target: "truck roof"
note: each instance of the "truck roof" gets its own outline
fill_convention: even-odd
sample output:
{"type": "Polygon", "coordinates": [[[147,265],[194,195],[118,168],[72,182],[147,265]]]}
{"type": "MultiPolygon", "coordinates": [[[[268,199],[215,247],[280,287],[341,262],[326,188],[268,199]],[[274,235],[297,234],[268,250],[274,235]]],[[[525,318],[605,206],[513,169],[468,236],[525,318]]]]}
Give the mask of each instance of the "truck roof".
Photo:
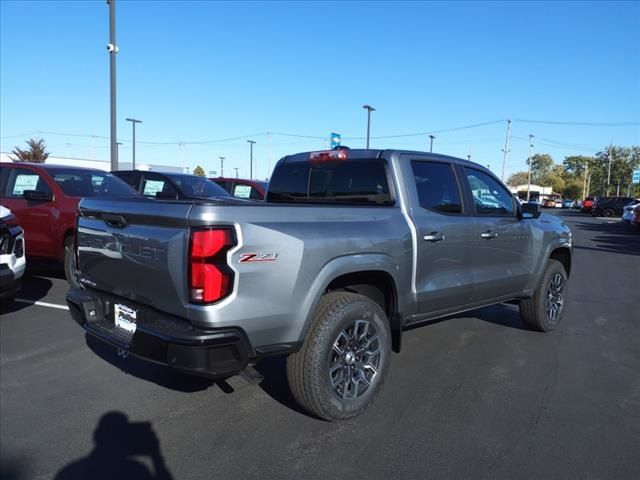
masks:
{"type": "MultiPolygon", "coordinates": [[[[348,158],[353,160],[379,158],[383,156],[387,157],[395,155],[410,154],[425,156],[438,160],[444,160],[460,164],[464,166],[480,167],[486,170],[486,167],[478,163],[456,157],[443,154],[420,151],[397,149],[345,149],[348,153],[348,158]]],[[[312,150],[283,157],[282,161],[286,163],[301,161],[307,161],[312,150]]]]}

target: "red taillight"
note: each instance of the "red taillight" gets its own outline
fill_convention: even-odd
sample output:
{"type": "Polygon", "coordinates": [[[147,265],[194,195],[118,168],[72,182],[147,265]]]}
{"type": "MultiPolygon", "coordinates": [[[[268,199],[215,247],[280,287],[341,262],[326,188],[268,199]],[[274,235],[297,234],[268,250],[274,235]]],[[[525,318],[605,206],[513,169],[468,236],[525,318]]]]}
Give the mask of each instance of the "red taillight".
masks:
{"type": "Polygon", "coordinates": [[[200,303],[212,303],[220,300],[229,294],[233,283],[233,273],[226,264],[226,252],[235,245],[233,230],[224,228],[209,228],[211,229],[193,230],[191,237],[189,257],[190,267],[190,297],[192,301],[200,303]]]}
{"type": "Polygon", "coordinates": [[[323,151],[311,152],[309,155],[309,160],[313,162],[339,161],[347,160],[348,156],[347,150],[331,150],[327,151],[323,151]]]}

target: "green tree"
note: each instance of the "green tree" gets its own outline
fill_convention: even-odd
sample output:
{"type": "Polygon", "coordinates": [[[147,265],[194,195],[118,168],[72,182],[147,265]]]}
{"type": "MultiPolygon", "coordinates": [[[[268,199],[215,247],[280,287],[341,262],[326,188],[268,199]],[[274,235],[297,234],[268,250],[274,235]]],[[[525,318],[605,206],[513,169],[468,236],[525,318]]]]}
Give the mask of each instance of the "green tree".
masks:
{"type": "Polygon", "coordinates": [[[565,180],[579,178],[584,180],[585,166],[590,169],[595,162],[595,158],[591,156],[575,155],[573,156],[566,156],[563,162],[564,174],[565,180]]]}
{"type": "Polygon", "coordinates": [[[572,199],[578,199],[582,198],[584,189],[584,185],[583,181],[577,180],[572,180],[567,183],[562,191],[563,198],[572,199]]]}
{"type": "Polygon", "coordinates": [[[29,148],[24,150],[16,146],[12,152],[13,156],[8,156],[13,162],[18,162],[44,163],[49,156],[49,154],[46,150],[46,145],[45,140],[41,138],[37,140],[33,138],[26,141],[29,148]]]}
{"type": "Polygon", "coordinates": [[[204,169],[200,166],[198,164],[193,171],[193,174],[198,176],[205,177],[205,173],[204,169]]]}
{"type": "MultiPolygon", "coordinates": [[[[548,154],[534,154],[531,158],[531,182],[536,184],[540,184],[543,179],[550,173],[554,165],[553,158],[548,154]]],[[[529,159],[527,158],[526,164],[529,165],[529,159]]]]}
{"type": "Polygon", "coordinates": [[[527,184],[528,180],[528,172],[516,172],[509,177],[506,184],[512,187],[518,187],[516,186],[527,184]]]}

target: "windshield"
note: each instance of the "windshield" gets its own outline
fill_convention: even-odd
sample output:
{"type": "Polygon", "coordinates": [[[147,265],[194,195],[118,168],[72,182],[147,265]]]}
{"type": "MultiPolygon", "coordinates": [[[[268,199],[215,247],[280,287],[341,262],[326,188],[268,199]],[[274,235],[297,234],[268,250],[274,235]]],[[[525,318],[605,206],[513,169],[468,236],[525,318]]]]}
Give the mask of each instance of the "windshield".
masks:
{"type": "Polygon", "coordinates": [[[192,175],[170,175],[171,179],[183,195],[189,197],[213,197],[222,196],[226,197],[230,196],[227,191],[212,181],[205,178],[192,175]]]}
{"type": "Polygon", "coordinates": [[[138,192],[120,179],[109,173],[96,170],[62,169],[49,170],[54,180],[62,189],[66,195],[77,197],[112,196],[139,196],[138,192]]]}

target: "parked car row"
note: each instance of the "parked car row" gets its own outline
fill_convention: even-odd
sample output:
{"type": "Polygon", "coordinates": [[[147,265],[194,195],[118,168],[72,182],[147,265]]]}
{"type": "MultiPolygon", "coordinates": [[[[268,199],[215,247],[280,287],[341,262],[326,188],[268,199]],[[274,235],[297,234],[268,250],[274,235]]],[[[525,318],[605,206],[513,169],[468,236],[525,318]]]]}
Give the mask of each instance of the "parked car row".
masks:
{"type": "MultiPolygon", "coordinates": [[[[263,200],[266,189],[266,183],[231,179],[222,187],[216,182],[194,175],[135,170],[108,172],[95,169],[44,164],[16,163],[0,163],[0,195],[4,212],[10,210],[17,225],[21,226],[21,245],[27,244],[29,259],[53,261],[63,263],[66,279],[75,286],[73,248],[76,213],[80,199],[87,197],[143,197],[158,200],[195,200],[205,198],[229,198],[232,194],[248,201],[263,200]]],[[[5,278],[9,277],[6,267],[0,266],[4,291],[9,289],[4,287],[5,278]]],[[[11,265],[4,255],[10,255],[2,250],[2,265],[11,265]]],[[[11,242],[4,240],[7,234],[3,233],[1,244],[3,249],[11,242]]],[[[20,255],[20,263],[19,272],[24,271],[24,255],[20,255]]]]}

